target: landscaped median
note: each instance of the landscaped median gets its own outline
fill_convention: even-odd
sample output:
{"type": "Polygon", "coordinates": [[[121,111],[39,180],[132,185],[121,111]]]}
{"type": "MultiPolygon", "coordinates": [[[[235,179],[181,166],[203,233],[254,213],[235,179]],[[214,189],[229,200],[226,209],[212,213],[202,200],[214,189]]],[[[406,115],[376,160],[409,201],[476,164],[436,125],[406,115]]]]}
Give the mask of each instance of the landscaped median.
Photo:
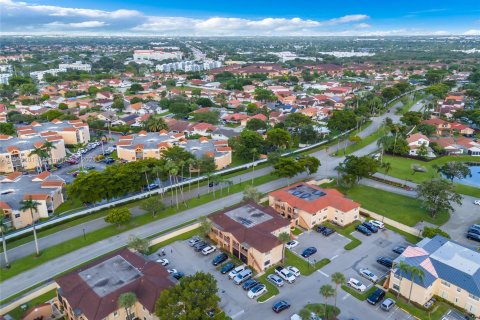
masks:
{"type": "Polygon", "coordinates": [[[298,256],[290,250],[286,249],[285,252],[285,257],[284,266],[293,266],[299,269],[301,276],[307,276],[331,262],[329,259],[325,258],[320,260],[315,263],[310,263],[306,260],[298,256]]]}
{"type": "Polygon", "coordinates": [[[344,284],[344,285],[341,286],[342,290],[343,290],[353,296],[357,299],[361,301],[365,301],[371,293],[372,293],[378,288],[374,285],[370,288],[364,292],[360,292],[344,284]]]}
{"type": "Polygon", "coordinates": [[[442,319],[444,314],[450,309],[453,307],[443,302],[436,302],[434,307],[429,310],[419,307],[417,307],[411,303],[409,304],[402,298],[397,298],[392,292],[387,292],[386,298],[390,298],[396,301],[396,305],[403,310],[412,315],[418,319],[425,319],[438,320],[442,319]]]}

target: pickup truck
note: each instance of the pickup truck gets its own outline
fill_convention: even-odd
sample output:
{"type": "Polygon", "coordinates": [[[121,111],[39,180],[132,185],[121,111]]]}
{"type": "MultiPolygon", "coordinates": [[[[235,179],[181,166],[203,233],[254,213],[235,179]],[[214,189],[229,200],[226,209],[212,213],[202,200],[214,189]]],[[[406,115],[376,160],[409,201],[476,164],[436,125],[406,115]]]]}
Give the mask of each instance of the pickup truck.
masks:
{"type": "Polygon", "coordinates": [[[290,283],[294,283],[296,278],[291,271],[281,266],[277,266],[275,269],[275,273],[284,280],[290,283]]]}

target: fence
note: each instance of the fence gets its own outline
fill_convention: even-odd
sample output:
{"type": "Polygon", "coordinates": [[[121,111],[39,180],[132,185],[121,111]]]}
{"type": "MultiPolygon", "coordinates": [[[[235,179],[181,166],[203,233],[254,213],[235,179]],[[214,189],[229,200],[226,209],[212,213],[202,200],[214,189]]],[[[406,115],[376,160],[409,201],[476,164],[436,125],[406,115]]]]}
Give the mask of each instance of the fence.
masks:
{"type": "Polygon", "coordinates": [[[405,232],[418,237],[422,237],[421,236],[422,231],[412,227],[408,226],[396,221],[371,211],[361,208],[360,211],[364,214],[376,220],[378,220],[398,229],[405,232]]]}

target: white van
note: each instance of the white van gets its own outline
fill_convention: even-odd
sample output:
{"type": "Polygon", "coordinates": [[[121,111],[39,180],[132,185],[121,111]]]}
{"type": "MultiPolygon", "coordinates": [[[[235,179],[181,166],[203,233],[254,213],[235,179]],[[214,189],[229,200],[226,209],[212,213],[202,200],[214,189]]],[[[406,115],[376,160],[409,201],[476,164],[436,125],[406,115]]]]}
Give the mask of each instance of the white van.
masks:
{"type": "Polygon", "coordinates": [[[376,227],[380,229],[383,229],[384,227],[384,223],[380,221],[376,220],[371,220],[370,223],[376,227]]]}

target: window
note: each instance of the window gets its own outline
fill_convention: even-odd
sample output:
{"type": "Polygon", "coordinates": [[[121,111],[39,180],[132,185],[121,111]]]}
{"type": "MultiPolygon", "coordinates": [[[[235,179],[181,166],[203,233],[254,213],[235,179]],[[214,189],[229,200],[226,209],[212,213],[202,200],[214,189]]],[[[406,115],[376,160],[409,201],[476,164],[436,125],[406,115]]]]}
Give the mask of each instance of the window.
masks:
{"type": "Polygon", "coordinates": [[[394,283],[393,288],[395,291],[400,291],[400,289],[399,285],[395,284],[394,283]]]}
{"type": "Polygon", "coordinates": [[[15,218],[20,218],[21,215],[19,214],[15,214],[15,218]]]}
{"type": "Polygon", "coordinates": [[[450,284],[447,282],[443,280],[441,281],[442,285],[443,285],[447,287],[450,287],[450,284]]]}
{"type": "Polygon", "coordinates": [[[270,260],[268,260],[264,262],[264,266],[268,266],[270,264],[270,260]]]}
{"type": "Polygon", "coordinates": [[[113,312],[114,317],[118,317],[118,311],[114,311],[114,314],[113,312]]]}
{"type": "Polygon", "coordinates": [[[472,294],[469,294],[469,298],[473,299],[474,300],[479,301],[480,299],[480,298],[472,294]]]}
{"type": "Polygon", "coordinates": [[[394,276],[396,279],[400,279],[400,275],[398,274],[394,274],[394,276]]]}
{"type": "Polygon", "coordinates": [[[457,287],[457,292],[461,292],[462,290],[461,289],[457,287]]]}

